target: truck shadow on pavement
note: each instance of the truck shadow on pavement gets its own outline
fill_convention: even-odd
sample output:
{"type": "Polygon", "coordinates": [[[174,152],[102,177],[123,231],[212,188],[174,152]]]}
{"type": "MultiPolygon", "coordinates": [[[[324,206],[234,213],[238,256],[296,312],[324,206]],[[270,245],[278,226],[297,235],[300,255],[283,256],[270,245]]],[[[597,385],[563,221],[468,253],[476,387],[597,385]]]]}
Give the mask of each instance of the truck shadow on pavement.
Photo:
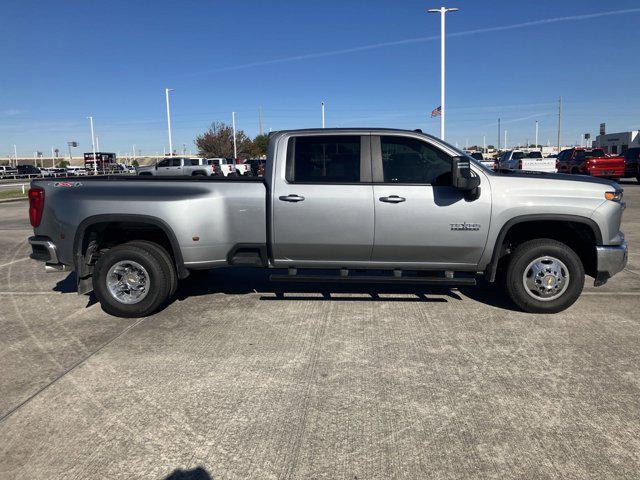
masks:
{"type": "MultiPolygon", "coordinates": [[[[318,283],[278,283],[269,281],[269,275],[280,271],[276,270],[267,270],[252,268],[221,268],[207,271],[196,271],[180,283],[176,293],[169,303],[185,300],[190,297],[203,296],[215,294],[240,295],[259,293],[261,301],[323,301],[346,302],[409,302],[442,303],[463,300],[458,292],[471,299],[483,304],[507,310],[518,311],[515,306],[495,285],[481,282],[478,286],[453,288],[423,285],[370,284],[318,283]]],[[[73,272],[54,286],[53,291],[64,293],[76,293],[76,278],[73,272]]],[[[87,308],[98,302],[92,291],[88,296],[87,308]]]]}
{"type": "Polygon", "coordinates": [[[201,467],[197,467],[189,470],[175,470],[168,476],[163,480],[212,480],[211,475],[207,471],[207,470],[201,467]]]}
{"type": "Polygon", "coordinates": [[[262,294],[260,301],[323,301],[356,302],[378,301],[383,302],[409,302],[442,303],[463,300],[458,291],[477,302],[508,310],[517,309],[505,296],[500,294],[492,284],[480,284],[475,287],[461,287],[453,288],[423,285],[371,284],[366,283],[348,284],[338,282],[332,283],[288,283],[270,282],[269,275],[279,271],[248,268],[223,268],[215,270],[192,272],[191,276],[182,281],[173,300],[182,301],[190,297],[220,293],[227,295],[241,295],[253,293],[262,294]],[[358,296],[343,296],[353,294],[358,296]]]}

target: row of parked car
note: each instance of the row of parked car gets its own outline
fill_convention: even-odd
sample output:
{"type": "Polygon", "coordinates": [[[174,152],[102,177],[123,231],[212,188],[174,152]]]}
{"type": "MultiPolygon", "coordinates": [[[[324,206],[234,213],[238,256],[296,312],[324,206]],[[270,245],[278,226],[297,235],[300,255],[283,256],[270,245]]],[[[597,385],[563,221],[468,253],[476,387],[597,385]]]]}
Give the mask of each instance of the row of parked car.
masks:
{"type": "Polygon", "coordinates": [[[161,160],[152,165],[137,167],[137,175],[173,176],[264,176],[264,170],[265,160],[257,159],[244,160],[242,163],[237,163],[233,159],[223,158],[209,158],[169,157],[161,160]]]}
{"type": "Polygon", "coordinates": [[[607,155],[602,148],[576,148],[562,150],[559,155],[544,158],[540,151],[509,150],[504,152],[496,159],[485,159],[482,153],[476,151],[469,154],[485,166],[494,170],[517,170],[556,173],[580,174],[614,179],[627,178],[636,178],[640,184],[640,147],[630,148],[621,155],[607,155]]]}
{"type": "MultiPolygon", "coordinates": [[[[0,178],[7,179],[13,179],[58,177],[81,176],[93,175],[94,171],[92,167],[75,166],[59,167],[38,167],[30,165],[6,166],[0,166],[0,178]]],[[[110,174],[136,173],[135,167],[121,164],[114,164],[107,167],[101,167],[97,170],[99,175],[110,174]]]]}

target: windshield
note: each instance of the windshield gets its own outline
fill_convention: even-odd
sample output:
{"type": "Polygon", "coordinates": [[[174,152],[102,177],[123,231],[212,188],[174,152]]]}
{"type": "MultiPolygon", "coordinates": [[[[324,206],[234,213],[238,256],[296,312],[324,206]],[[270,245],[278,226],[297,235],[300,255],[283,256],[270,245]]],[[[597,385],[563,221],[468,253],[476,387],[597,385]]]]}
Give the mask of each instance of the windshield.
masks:
{"type": "Polygon", "coordinates": [[[528,153],[528,158],[543,158],[541,152],[535,151],[528,153]]]}
{"type": "Polygon", "coordinates": [[[587,151],[585,155],[587,158],[600,157],[604,157],[605,155],[604,150],[600,149],[593,149],[595,150],[587,151]]]}
{"type": "Polygon", "coordinates": [[[517,152],[513,152],[512,159],[520,160],[521,159],[526,158],[526,154],[525,153],[520,151],[515,151],[517,152]]]}

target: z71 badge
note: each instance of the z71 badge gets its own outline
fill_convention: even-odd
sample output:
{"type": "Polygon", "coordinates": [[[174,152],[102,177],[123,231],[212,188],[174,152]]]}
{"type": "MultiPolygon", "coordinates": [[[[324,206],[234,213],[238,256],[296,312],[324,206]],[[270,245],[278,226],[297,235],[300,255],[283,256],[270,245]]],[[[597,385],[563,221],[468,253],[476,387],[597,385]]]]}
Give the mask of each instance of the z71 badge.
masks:
{"type": "Polygon", "coordinates": [[[450,229],[453,231],[476,231],[480,230],[481,226],[479,223],[468,223],[465,222],[461,223],[456,223],[450,224],[450,229]]]}

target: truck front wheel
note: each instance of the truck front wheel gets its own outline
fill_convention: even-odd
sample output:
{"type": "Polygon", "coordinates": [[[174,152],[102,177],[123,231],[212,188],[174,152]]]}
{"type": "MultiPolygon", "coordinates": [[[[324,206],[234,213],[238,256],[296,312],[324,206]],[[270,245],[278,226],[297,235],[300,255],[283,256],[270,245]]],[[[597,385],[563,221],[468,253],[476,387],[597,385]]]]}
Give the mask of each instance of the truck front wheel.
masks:
{"type": "Polygon", "coordinates": [[[103,253],[95,265],[93,277],[93,285],[96,296],[105,312],[114,316],[127,318],[148,316],[157,311],[166,301],[174,288],[175,271],[168,255],[163,253],[159,248],[149,242],[142,242],[132,241],[112,248],[103,253]]]}
{"type": "Polygon", "coordinates": [[[523,243],[516,248],[509,262],[507,269],[506,281],[508,294],[517,306],[526,312],[533,313],[556,313],[564,310],[573,304],[581,294],[584,283],[584,267],[579,257],[573,250],[563,243],[549,239],[537,239],[523,243]]]}

